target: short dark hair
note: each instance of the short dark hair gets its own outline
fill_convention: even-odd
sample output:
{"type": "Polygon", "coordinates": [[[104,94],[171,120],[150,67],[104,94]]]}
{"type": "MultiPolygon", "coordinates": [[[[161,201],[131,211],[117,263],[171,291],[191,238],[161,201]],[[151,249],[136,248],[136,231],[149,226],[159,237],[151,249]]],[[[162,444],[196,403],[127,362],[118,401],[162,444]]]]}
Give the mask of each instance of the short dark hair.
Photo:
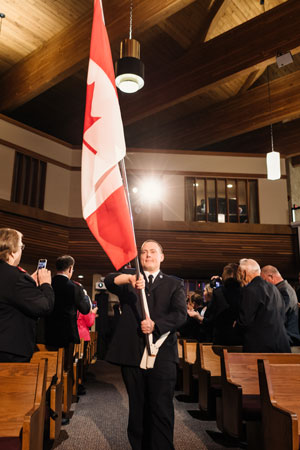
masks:
{"type": "Polygon", "coordinates": [[[222,277],[223,281],[224,281],[229,278],[232,278],[237,279],[237,274],[239,266],[237,263],[228,263],[223,269],[222,277]]]}
{"type": "Polygon", "coordinates": [[[65,255],[58,257],[56,261],[56,270],[62,272],[68,269],[69,267],[74,266],[75,262],[75,260],[72,256],[68,255],[65,255]]]}

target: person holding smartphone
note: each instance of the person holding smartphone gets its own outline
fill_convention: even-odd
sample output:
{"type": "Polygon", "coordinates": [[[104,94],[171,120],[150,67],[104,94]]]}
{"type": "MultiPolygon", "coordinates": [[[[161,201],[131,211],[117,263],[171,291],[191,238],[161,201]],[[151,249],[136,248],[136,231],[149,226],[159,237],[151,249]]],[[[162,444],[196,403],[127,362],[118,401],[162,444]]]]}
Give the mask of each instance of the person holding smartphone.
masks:
{"type": "Polygon", "coordinates": [[[54,306],[54,294],[51,284],[51,272],[44,267],[30,276],[26,271],[19,266],[22,254],[25,247],[22,241],[23,235],[19,231],[8,228],[2,228],[0,231],[0,362],[25,362],[29,361],[34,351],[36,338],[36,324],[38,318],[50,314],[54,306]]]}

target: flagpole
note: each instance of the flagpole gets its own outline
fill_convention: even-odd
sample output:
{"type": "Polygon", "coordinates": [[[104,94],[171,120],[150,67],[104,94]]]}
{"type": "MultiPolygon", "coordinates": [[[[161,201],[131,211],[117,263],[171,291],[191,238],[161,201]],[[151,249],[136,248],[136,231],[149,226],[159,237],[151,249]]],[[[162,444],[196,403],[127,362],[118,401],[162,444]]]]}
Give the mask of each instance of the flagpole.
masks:
{"type": "MultiPolygon", "coordinates": [[[[127,200],[133,231],[134,241],[137,249],[136,241],[134,225],[131,205],[129,193],[127,177],[124,158],[119,162],[119,165],[127,200]]],[[[138,292],[141,309],[142,315],[142,319],[145,320],[146,318],[146,312],[144,302],[147,302],[145,293],[145,289],[138,289],[138,292]]],[[[137,281],[139,278],[141,273],[140,268],[138,253],[134,261],[135,261],[136,275],[137,281]]],[[[150,345],[149,336],[148,334],[145,334],[148,353],[150,355],[152,354],[150,345]]]]}

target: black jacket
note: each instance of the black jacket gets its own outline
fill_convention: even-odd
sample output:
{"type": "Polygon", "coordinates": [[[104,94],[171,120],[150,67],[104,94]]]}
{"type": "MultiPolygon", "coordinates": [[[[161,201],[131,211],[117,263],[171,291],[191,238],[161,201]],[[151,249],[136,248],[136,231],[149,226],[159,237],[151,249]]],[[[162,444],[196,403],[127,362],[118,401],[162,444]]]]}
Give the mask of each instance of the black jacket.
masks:
{"type": "Polygon", "coordinates": [[[298,321],[298,305],[297,296],[295,291],[289,283],[285,280],[281,281],[276,286],[280,292],[284,300],[285,306],[285,326],[289,339],[290,345],[297,346],[300,344],[300,339],[298,321]]]}
{"type": "Polygon", "coordinates": [[[0,351],[15,355],[18,355],[30,358],[34,350],[36,338],[36,325],[38,317],[47,315],[52,311],[54,304],[54,293],[50,284],[45,283],[38,287],[30,275],[21,268],[12,266],[3,261],[0,261],[0,351]]]}
{"type": "MultiPolygon", "coordinates": [[[[185,294],[182,280],[163,274],[161,271],[157,276],[150,290],[146,282],[146,293],[150,315],[151,319],[155,322],[155,330],[153,334],[154,342],[163,334],[170,330],[171,333],[159,349],[157,361],[162,359],[176,362],[178,359],[176,331],[185,321],[187,316],[185,294]]],[[[141,311],[139,301],[136,290],[129,284],[118,286],[114,284],[114,278],[121,273],[114,273],[105,278],[105,284],[108,290],[118,296],[120,300],[122,314],[121,315],[106,357],[107,361],[120,365],[139,366],[145,347],[145,339],[140,327],[141,320],[141,311]]],[[[132,271],[125,271],[125,273],[132,273],[132,271]]]]}
{"type": "Polygon", "coordinates": [[[204,316],[203,324],[205,328],[211,328],[212,342],[218,345],[242,345],[242,336],[238,327],[232,325],[237,321],[241,297],[242,289],[238,281],[233,278],[227,278],[221,287],[214,289],[212,300],[210,301],[204,316]]]}
{"type": "Polygon", "coordinates": [[[64,347],[71,343],[80,343],[77,325],[77,313],[78,309],[82,314],[88,314],[90,310],[90,304],[87,297],[85,295],[82,286],[74,282],[63,275],[57,275],[53,277],[52,285],[55,295],[55,302],[52,314],[45,319],[45,342],[47,345],[59,347],[64,347]]]}
{"type": "Polygon", "coordinates": [[[285,307],[283,299],[278,289],[273,285],[264,280],[258,275],[243,289],[238,323],[242,330],[244,339],[244,352],[263,352],[267,353],[278,352],[290,352],[290,347],[288,337],[284,326],[285,316],[285,307]]]}

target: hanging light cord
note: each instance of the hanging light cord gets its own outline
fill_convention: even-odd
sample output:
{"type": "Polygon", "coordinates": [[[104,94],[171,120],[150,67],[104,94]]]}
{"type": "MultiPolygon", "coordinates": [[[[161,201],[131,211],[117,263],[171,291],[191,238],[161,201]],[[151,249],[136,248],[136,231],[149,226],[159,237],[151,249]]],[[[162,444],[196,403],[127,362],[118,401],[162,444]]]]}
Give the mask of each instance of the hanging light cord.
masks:
{"type": "Polygon", "coordinates": [[[130,0],[130,15],[129,30],[129,39],[132,39],[132,22],[133,6],[133,0],[130,0]]]}
{"type": "MultiPolygon", "coordinates": [[[[270,117],[272,113],[271,102],[270,84],[269,70],[269,66],[267,66],[267,75],[268,93],[269,105],[269,109],[270,117]]],[[[274,151],[273,134],[273,125],[272,122],[270,126],[271,138],[271,150],[274,151]]]]}

